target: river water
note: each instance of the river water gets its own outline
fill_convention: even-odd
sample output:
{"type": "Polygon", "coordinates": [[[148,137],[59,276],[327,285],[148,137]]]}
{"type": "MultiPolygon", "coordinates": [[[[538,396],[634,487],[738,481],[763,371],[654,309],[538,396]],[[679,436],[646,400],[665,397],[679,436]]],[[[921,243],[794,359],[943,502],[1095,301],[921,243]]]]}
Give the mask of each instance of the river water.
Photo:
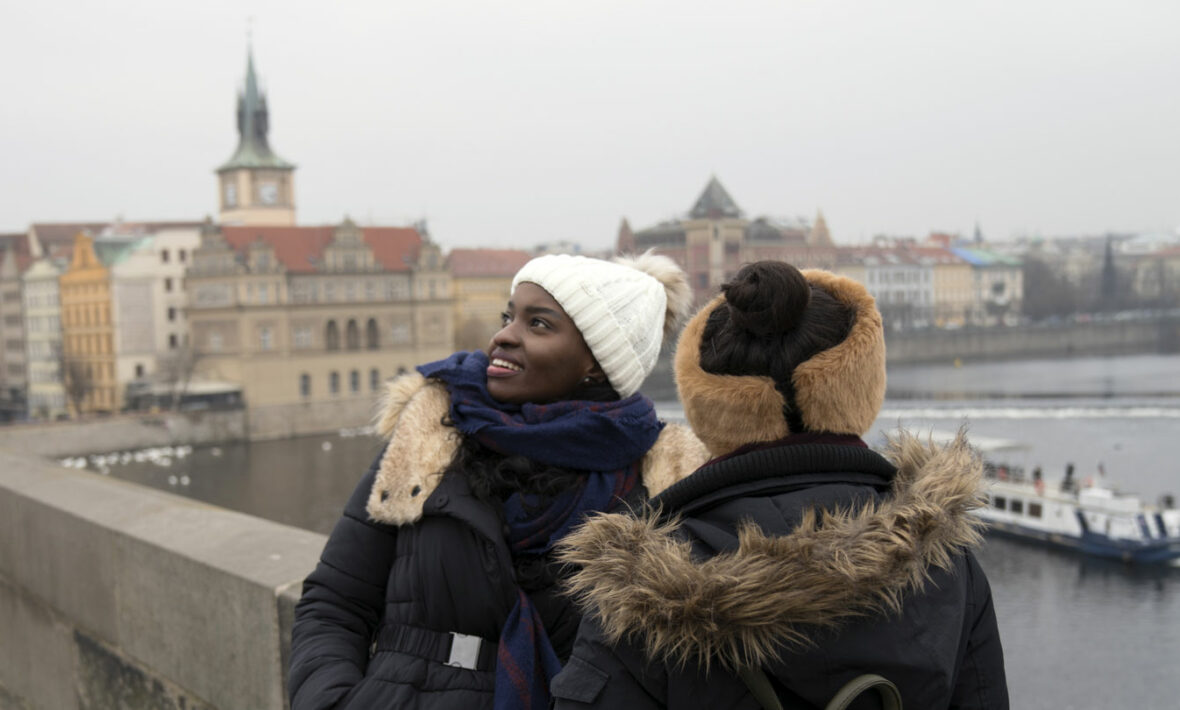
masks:
{"type": "MultiPolygon", "coordinates": [[[[890,369],[888,399],[869,439],[874,446],[899,426],[920,431],[951,432],[965,425],[970,436],[1004,439],[1014,446],[1002,454],[1018,465],[1042,467],[1049,482],[1060,478],[1066,464],[1074,462],[1079,479],[1099,476],[1100,465],[1108,485],[1137,493],[1152,503],[1163,493],[1180,494],[1180,356],[1139,356],[896,368],[890,369]]],[[[1180,699],[1180,568],[1137,569],[1000,538],[989,538],[979,557],[992,585],[1004,644],[1013,709],[1177,708],[1180,699]]],[[[107,459],[87,466],[94,470],[283,523],[328,533],[361,474],[380,450],[380,443],[366,434],[343,432],[337,435],[186,450],[145,452],[123,464],[107,459]]],[[[658,405],[666,419],[682,416],[677,403],[658,405]]]]}

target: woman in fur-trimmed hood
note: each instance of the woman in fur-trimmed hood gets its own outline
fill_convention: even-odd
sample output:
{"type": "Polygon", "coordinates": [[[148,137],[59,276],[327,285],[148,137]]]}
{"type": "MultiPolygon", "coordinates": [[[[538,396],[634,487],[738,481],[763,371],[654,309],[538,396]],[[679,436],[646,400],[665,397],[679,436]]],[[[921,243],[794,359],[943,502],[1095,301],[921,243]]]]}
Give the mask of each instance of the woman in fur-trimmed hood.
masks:
{"type": "MultiPolygon", "coordinates": [[[[586,613],[570,662],[552,684],[557,708],[759,708],[739,671],[762,668],[785,708],[822,708],[847,681],[866,673],[880,674],[898,686],[906,708],[1008,708],[1002,651],[988,583],[971,550],[980,540],[975,516],[981,463],[962,437],[940,449],[903,432],[892,439],[884,457],[862,442],[882,406],[885,386],[885,352],[881,319],[871,295],[856,281],[821,271],[800,271],[782,261],[748,264],[685,327],[675,357],[677,383],[688,421],[714,459],[652,499],[648,514],[600,514],[562,541],[562,559],[581,568],[567,585],[586,613]]],[[[851,707],[875,707],[876,698],[864,697],[851,707]]]]}
{"type": "Polygon", "coordinates": [[[658,491],[707,459],[705,449],[687,429],[660,423],[651,402],[636,390],[653,367],[664,336],[688,307],[690,292],[683,272],[668,258],[650,255],[611,261],[556,255],[532,259],[515,277],[502,329],[493,336],[487,353],[458,353],[392,382],[377,425],[389,442],[351,497],[295,610],[289,686],[292,709],[549,709],[549,683],[569,655],[581,615],[557,584],[564,569],[550,558],[554,545],[589,513],[641,503],[645,489],[658,491]]]}

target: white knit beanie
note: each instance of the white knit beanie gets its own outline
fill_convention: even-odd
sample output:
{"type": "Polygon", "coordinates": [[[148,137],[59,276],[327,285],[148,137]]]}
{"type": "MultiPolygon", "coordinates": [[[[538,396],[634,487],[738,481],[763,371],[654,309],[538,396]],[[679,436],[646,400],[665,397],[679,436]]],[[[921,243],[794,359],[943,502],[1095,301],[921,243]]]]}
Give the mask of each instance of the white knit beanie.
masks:
{"type": "Polygon", "coordinates": [[[553,297],[573,321],[614,390],[623,398],[635,393],[654,366],[664,337],[672,334],[691,306],[692,294],[685,274],[672,260],[649,252],[634,258],[619,257],[610,261],[570,255],[547,255],[533,259],[524,265],[513,279],[512,289],[522,282],[536,283],[553,297]]]}

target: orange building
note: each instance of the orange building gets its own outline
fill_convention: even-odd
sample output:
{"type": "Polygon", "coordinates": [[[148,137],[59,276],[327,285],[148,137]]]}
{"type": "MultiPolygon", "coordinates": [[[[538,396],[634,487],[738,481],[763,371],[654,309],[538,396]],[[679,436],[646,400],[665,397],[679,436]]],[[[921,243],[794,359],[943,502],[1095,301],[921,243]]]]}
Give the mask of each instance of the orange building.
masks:
{"type": "Polygon", "coordinates": [[[62,334],[62,378],[69,408],[75,414],[118,411],[122,404],[115,372],[114,330],[109,269],[99,260],[92,238],[81,232],[75,238],[72,255],[68,268],[59,278],[62,334]]]}

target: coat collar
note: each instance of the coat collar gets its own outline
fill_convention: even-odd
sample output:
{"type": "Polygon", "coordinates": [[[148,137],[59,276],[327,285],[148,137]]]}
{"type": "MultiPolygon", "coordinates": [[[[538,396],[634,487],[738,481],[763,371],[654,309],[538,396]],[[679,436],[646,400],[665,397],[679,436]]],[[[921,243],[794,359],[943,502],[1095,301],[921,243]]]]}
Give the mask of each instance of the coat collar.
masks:
{"type": "Polygon", "coordinates": [[[932,568],[949,569],[960,550],[980,544],[979,519],[968,511],[980,504],[981,463],[962,436],[942,450],[903,433],[890,442],[887,456],[897,468],[889,496],[859,510],[809,511],[791,534],[771,537],[750,523],[738,529],[738,550],[701,561],[693,558],[691,546],[678,529],[680,523],[650,514],[638,518],[617,514],[596,516],[562,542],[560,558],[580,568],[570,579],[569,588],[586,612],[597,619],[609,643],[632,637],[641,642],[649,658],[681,665],[694,662],[706,668],[715,661],[730,669],[772,663],[787,648],[806,648],[816,630],[834,627],[853,617],[899,610],[905,597],[925,586],[932,568]]]}
{"type": "MultiPolygon", "coordinates": [[[[375,424],[379,434],[389,440],[365,508],[372,520],[393,525],[411,524],[422,518],[425,502],[437,489],[459,446],[461,434],[444,423],[450,406],[450,397],[444,385],[413,371],[394,380],[387,385],[375,424]]],[[[642,478],[649,495],[654,495],[693,472],[710,458],[702,443],[685,427],[668,424],[661,432],[660,437],[644,457],[642,464],[642,478]]]]}

